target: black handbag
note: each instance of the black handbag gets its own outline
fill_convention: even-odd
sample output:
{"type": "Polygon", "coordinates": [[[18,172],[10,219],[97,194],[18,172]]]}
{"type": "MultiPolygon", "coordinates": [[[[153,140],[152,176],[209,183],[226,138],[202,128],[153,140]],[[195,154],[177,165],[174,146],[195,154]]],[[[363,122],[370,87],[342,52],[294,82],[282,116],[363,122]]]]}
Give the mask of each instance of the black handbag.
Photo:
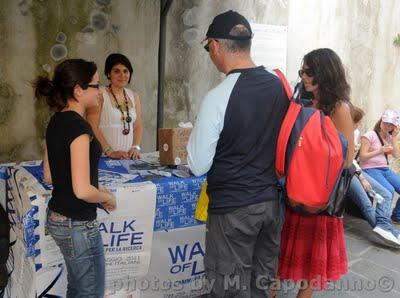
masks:
{"type": "Polygon", "coordinates": [[[354,165],[353,165],[348,169],[343,169],[342,173],[338,180],[334,193],[332,195],[327,207],[322,214],[337,217],[343,217],[344,212],[345,208],[345,204],[347,191],[350,185],[351,180],[356,172],[354,165]]]}

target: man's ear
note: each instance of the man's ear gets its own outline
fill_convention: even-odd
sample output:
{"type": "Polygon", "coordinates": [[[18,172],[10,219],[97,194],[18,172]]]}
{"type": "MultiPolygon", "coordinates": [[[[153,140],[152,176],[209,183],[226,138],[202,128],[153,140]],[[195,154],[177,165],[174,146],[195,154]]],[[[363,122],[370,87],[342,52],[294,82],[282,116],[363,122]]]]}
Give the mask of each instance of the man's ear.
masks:
{"type": "MultiPolygon", "coordinates": [[[[213,43],[212,48],[214,56],[221,56],[221,52],[224,51],[223,46],[221,42],[217,40],[216,39],[213,43]]],[[[211,51],[211,46],[210,49],[211,51]]]]}
{"type": "Polygon", "coordinates": [[[212,48],[214,51],[214,53],[218,52],[220,48],[220,42],[219,42],[215,40],[213,42],[212,48]]]}

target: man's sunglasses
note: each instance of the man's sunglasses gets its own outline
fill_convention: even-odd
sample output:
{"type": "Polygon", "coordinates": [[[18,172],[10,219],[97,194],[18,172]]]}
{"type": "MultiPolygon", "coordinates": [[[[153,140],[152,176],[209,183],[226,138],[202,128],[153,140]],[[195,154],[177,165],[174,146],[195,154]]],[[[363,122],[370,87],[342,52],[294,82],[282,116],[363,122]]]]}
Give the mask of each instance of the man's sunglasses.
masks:
{"type": "Polygon", "coordinates": [[[89,87],[92,88],[99,89],[100,85],[101,84],[89,84],[87,85],[89,89],[89,87]]]}
{"type": "Polygon", "coordinates": [[[300,77],[304,76],[302,75],[305,74],[309,77],[313,77],[315,74],[313,70],[309,68],[305,69],[300,69],[298,72],[299,77],[300,77]]]}
{"type": "Polygon", "coordinates": [[[215,39],[209,39],[207,43],[204,47],[204,49],[208,52],[209,52],[209,48],[211,41],[215,40],[217,43],[217,40],[215,39]]]}

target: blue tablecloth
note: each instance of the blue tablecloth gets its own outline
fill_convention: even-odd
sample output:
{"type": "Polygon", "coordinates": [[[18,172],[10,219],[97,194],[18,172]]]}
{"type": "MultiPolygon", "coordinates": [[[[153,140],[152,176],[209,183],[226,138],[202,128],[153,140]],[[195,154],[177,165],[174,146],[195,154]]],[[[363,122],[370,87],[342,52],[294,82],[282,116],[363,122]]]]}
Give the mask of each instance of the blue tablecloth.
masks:
{"type": "MultiPolygon", "coordinates": [[[[204,253],[204,224],[194,219],[194,212],[198,197],[205,177],[197,177],[181,178],[173,176],[157,178],[150,180],[156,187],[156,194],[155,215],[153,228],[154,232],[152,254],[152,260],[148,275],[150,279],[166,280],[181,283],[185,282],[185,288],[179,291],[172,289],[165,291],[143,292],[144,297],[163,297],[167,295],[171,297],[180,297],[184,293],[191,296],[200,291],[191,289],[190,283],[202,276],[202,257],[204,253]],[[192,257],[178,254],[179,251],[185,251],[191,247],[196,248],[196,255],[192,257]],[[186,270],[190,263],[193,268],[190,272],[186,270]],[[182,260],[178,261],[174,254],[181,256],[182,260]]],[[[41,185],[49,194],[52,187],[43,182],[42,164],[38,162],[26,162],[17,167],[0,167],[0,177],[3,185],[11,185],[7,182],[13,182],[12,190],[7,186],[2,192],[0,203],[6,204],[5,193],[9,193],[8,210],[10,219],[18,219],[10,224],[15,227],[17,242],[22,244],[25,248],[18,248],[14,245],[12,251],[21,252],[27,256],[33,257],[34,273],[36,277],[36,295],[53,294],[59,295],[65,291],[65,273],[61,273],[62,269],[61,265],[51,267],[44,267],[40,262],[40,252],[37,247],[38,236],[36,232],[39,224],[37,218],[38,206],[29,203],[35,201],[35,191],[23,194],[18,185],[23,182],[25,191],[30,188],[25,185],[41,185]],[[19,175],[18,171],[22,172],[24,168],[28,173],[19,175]],[[34,178],[26,178],[31,174],[34,178]]],[[[116,160],[102,158],[99,165],[99,183],[106,182],[112,186],[113,181],[131,184],[143,182],[143,178],[139,176],[132,176],[132,172],[116,160]]],[[[17,272],[27,267],[15,268],[17,272]]]]}
{"type": "MultiPolygon", "coordinates": [[[[192,176],[188,178],[181,178],[173,176],[169,177],[164,177],[151,180],[157,187],[157,194],[156,213],[154,225],[154,231],[165,230],[188,227],[198,225],[202,223],[194,219],[194,214],[195,208],[205,176],[199,177],[192,176]]],[[[101,158],[99,165],[99,180],[101,181],[103,171],[124,174],[129,174],[128,170],[123,166],[117,163],[118,161],[107,158],[101,158]]],[[[45,188],[50,189],[43,181],[43,170],[42,165],[27,165],[23,167],[36,178],[45,188]]],[[[138,176],[135,178],[124,183],[129,183],[142,182],[146,180],[138,176]]]]}

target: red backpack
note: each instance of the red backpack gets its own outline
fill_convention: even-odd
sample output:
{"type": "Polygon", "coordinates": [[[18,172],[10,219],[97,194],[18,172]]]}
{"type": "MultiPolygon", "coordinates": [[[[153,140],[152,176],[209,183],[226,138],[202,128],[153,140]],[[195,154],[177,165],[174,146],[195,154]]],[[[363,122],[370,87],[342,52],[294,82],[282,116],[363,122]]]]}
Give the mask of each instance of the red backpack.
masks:
{"type": "Polygon", "coordinates": [[[346,191],[351,178],[341,179],[344,175],[344,165],[347,154],[347,140],[339,133],[331,119],[318,109],[310,107],[305,107],[299,103],[299,96],[294,100],[291,89],[284,75],[279,70],[275,70],[281,81],[290,100],[290,105],[281,127],[277,142],[276,163],[276,170],[284,191],[287,204],[293,209],[301,213],[312,214],[326,213],[330,215],[342,216],[344,206],[337,206],[338,191],[344,197],[346,191]]]}

